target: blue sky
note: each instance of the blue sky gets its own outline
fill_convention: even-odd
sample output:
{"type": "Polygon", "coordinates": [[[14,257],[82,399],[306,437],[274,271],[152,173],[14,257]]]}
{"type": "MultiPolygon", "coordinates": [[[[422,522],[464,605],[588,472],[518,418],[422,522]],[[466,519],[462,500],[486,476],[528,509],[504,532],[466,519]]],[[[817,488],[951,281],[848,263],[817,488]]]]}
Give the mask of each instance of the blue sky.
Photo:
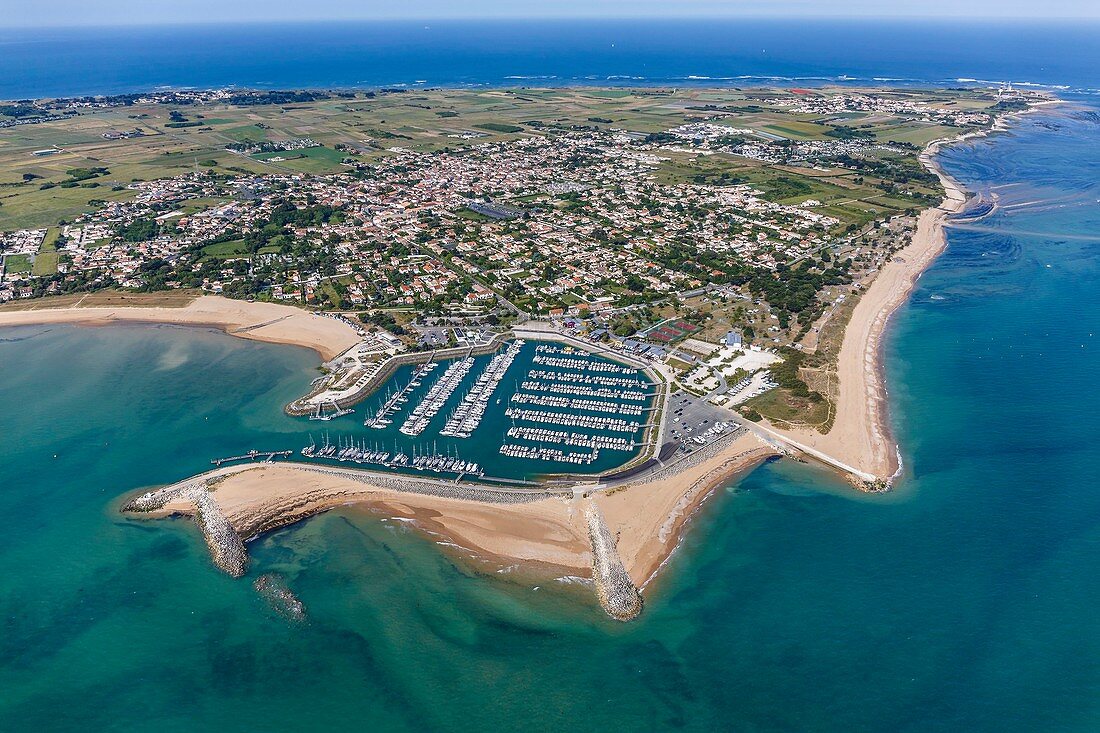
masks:
{"type": "Polygon", "coordinates": [[[163,23],[365,19],[524,18],[553,17],[713,17],[717,16],[838,17],[912,17],[933,16],[1003,18],[1100,18],[1100,0],[873,0],[401,0],[149,0],[0,0],[0,26],[113,25],[122,23],[157,24],[163,23]]]}

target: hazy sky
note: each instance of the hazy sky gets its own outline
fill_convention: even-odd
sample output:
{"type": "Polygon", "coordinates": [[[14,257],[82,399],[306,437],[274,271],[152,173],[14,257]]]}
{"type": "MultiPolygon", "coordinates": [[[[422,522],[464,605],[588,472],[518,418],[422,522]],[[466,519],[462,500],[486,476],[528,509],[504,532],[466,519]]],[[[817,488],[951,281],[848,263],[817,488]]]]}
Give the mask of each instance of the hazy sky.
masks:
{"type": "Polygon", "coordinates": [[[1100,18],[1100,0],[879,0],[400,0],[0,0],[0,26],[110,25],[124,23],[158,23],[417,18],[618,17],[811,16],[869,17],[964,16],[992,18],[1100,18]]]}

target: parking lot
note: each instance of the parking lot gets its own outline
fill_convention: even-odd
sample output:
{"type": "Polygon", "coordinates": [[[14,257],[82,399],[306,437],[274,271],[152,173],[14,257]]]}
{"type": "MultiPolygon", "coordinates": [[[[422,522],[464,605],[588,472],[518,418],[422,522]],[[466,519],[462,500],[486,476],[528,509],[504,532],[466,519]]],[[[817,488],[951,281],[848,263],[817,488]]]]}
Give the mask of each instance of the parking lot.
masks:
{"type": "Polygon", "coordinates": [[[680,392],[671,396],[667,416],[667,425],[669,436],[680,443],[684,449],[690,450],[699,447],[718,436],[719,432],[713,429],[718,425],[732,421],[728,413],[687,392],[680,392]]]}

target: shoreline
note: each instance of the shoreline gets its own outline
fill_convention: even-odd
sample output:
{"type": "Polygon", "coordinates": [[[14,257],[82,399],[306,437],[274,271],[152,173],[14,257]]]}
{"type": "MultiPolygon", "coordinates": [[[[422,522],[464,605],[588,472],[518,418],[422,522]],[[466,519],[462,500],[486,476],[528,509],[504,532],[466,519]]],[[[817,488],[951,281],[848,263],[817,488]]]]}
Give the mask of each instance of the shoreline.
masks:
{"type": "Polygon", "coordinates": [[[119,323],[149,323],[216,328],[233,337],[264,342],[305,347],[317,353],[323,361],[329,361],[359,342],[359,337],[351,327],[339,320],[322,316],[291,306],[271,303],[242,301],[211,295],[199,295],[183,306],[141,305],[142,295],[124,294],[119,298],[135,300],[135,305],[102,306],[52,305],[49,298],[28,301],[25,308],[0,308],[0,327],[11,326],[68,324],[85,327],[109,325],[119,323]]]}
{"type": "MultiPolygon", "coordinates": [[[[184,488],[154,509],[135,512],[133,500],[121,509],[126,516],[191,516],[199,526],[216,565],[236,578],[248,572],[247,541],[321,513],[344,506],[413,525],[423,536],[467,560],[475,559],[501,569],[518,565],[537,574],[592,578],[603,607],[613,618],[630,619],[641,609],[621,614],[608,605],[608,597],[623,587],[607,589],[608,577],[600,578],[600,567],[614,566],[635,595],[653,584],[675,554],[692,522],[716,490],[780,452],[749,425],[750,430],[719,446],[610,489],[587,482],[552,496],[547,492],[505,503],[475,498],[463,498],[391,487],[386,478],[369,471],[332,470],[320,465],[278,463],[236,466],[203,474],[171,486],[184,488]],[[593,529],[594,515],[604,526],[593,529]]],[[[881,373],[881,340],[891,314],[906,300],[920,274],[946,247],[943,222],[966,205],[967,193],[933,159],[941,146],[988,133],[984,131],[929,144],[919,159],[940,178],[946,193],[941,205],[922,211],[911,244],[896,253],[869,284],[846,329],[840,353],[838,412],[832,432],[822,437],[760,427],[799,449],[862,477],[888,480],[898,472],[900,456],[885,427],[885,381],[881,373]]],[[[311,348],[327,362],[360,341],[348,324],[285,305],[251,303],[204,295],[182,306],[54,307],[40,300],[21,310],[0,310],[0,326],[68,323],[85,326],[125,323],[162,323],[219,328],[230,336],[311,348]]],[[[453,490],[456,483],[423,481],[453,490]]],[[[160,489],[140,496],[136,502],[166,490],[160,489]]]]}
{"type": "MultiPolygon", "coordinates": [[[[749,430],[615,486],[600,485],[595,477],[575,476],[576,485],[542,489],[503,489],[429,479],[407,480],[403,477],[353,469],[333,469],[321,464],[270,463],[235,466],[202,474],[133,499],[121,509],[125,515],[194,517],[218,567],[238,578],[248,571],[247,541],[335,508],[349,507],[413,525],[423,536],[467,559],[476,558],[504,569],[519,564],[533,572],[593,578],[602,605],[613,618],[630,619],[641,609],[618,613],[607,598],[651,587],[676,552],[692,522],[717,490],[781,451],[769,437],[847,473],[862,491],[885,490],[901,473],[901,452],[890,431],[882,346],[892,316],[907,300],[921,275],[946,248],[945,222],[967,206],[968,191],[945,171],[936,158],[943,147],[1005,130],[1010,119],[1034,111],[1053,100],[998,118],[990,128],[930,142],[920,154],[919,161],[939,178],[945,194],[939,205],[921,211],[910,243],[896,252],[868,282],[845,330],[838,359],[837,412],[832,430],[824,435],[807,428],[777,429],[767,423],[746,425],[749,430]]],[[[328,362],[360,341],[349,324],[287,305],[241,301],[201,294],[182,305],[140,305],[156,296],[118,294],[116,303],[80,307],[85,298],[53,306],[47,298],[0,309],[0,327],[57,324],[96,326],[118,323],[153,323],[216,328],[239,338],[310,348],[328,362]]]]}
{"type": "Polygon", "coordinates": [[[751,431],[747,431],[713,454],[684,467],[674,465],[667,469],[667,475],[660,475],[599,494],[596,500],[610,525],[630,530],[619,537],[619,548],[630,574],[639,588],[645,589],[651,585],[675,553],[692,522],[713,494],[736,478],[746,474],[770,458],[781,455],[751,431]]]}
{"type": "MultiPolygon", "coordinates": [[[[248,572],[245,544],[263,535],[333,509],[346,507],[410,524],[431,541],[454,550],[466,560],[474,559],[500,569],[518,565],[537,574],[591,578],[601,587],[594,560],[608,553],[635,589],[648,587],[677,549],[694,516],[717,489],[776,453],[751,432],[743,432],[717,446],[713,452],[689,457],[650,476],[606,491],[591,483],[558,491],[484,487],[355,469],[335,469],[323,465],[290,462],[237,465],[211,471],[132,497],[120,507],[124,516],[154,519],[180,515],[196,519],[217,566],[237,578],[248,572]],[[594,548],[587,523],[593,514],[602,515],[608,547],[594,548]],[[209,527],[223,528],[216,537],[208,531],[209,527]]],[[[625,619],[633,616],[616,614],[605,606],[611,616],[625,619]]]]}
{"type": "Polygon", "coordinates": [[[901,450],[890,430],[883,346],[891,318],[908,299],[924,271],[934,263],[947,247],[945,226],[949,218],[965,209],[971,195],[962,184],[945,171],[936,158],[941,149],[1008,129],[1009,121],[1059,101],[1050,100],[998,118],[990,128],[930,142],[919,155],[919,162],[938,177],[944,189],[944,197],[938,205],[921,211],[911,242],[892,256],[864,289],[845,329],[837,364],[838,388],[835,419],[831,430],[824,434],[807,427],[780,429],[764,420],[757,425],[763,431],[848,474],[856,488],[866,491],[885,491],[902,473],[901,450]]]}
{"type": "MultiPolygon", "coordinates": [[[[1032,103],[1027,109],[999,116],[989,128],[931,141],[919,155],[920,162],[939,178],[946,194],[940,204],[921,211],[911,242],[893,255],[866,285],[846,327],[837,363],[838,394],[833,428],[825,435],[807,427],[778,428],[765,420],[745,426],[848,475],[858,490],[885,491],[901,472],[900,448],[890,431],[882,346],[891,317],[908,298],[920,276],[946,248],[945,220],[965,208],[969,193],[939,165],[935,157],[943,147],[1006,130],[1011,120],[1062,101],[1050,99],[1032,103]]],[[[0,326],[66,324],[94,326],[116,323],[159,323],[219,328],[231,336],[274,343],[302,346],[312,349],[327,363],[359,342],[358,334],[344,322],[285,305],[241,301],[201,294],[184,306],[98,305],[52,305],[49,298],[0,307],[0,326]]],[[[118,300],[140,302],[151,295],[118,294],[118,300]]]]}

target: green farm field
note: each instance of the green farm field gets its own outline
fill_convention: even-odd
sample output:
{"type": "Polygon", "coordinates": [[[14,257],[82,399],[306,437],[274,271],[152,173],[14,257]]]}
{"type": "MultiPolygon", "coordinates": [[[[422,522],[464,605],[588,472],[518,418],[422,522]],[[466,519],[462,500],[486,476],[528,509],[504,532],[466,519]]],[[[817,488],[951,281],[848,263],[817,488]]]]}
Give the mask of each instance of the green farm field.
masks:
{"type": "MultiPolygon", "coordinates": [[[[716,122],[766,132],[795,140],[821,140],[839,119],[827,121],[789,111],[781,101],[787,96],[782,90],[548,89],[514,89],[381,92],[300,104],[237,107],[219,103],[182,108],[155,104],[83,109],[65,120],[0,129],[0,230],[58,225],[95,208],[100,202],[124,200],[135,195],[126,185],[200,170],[219,175],[282,173],[326,174],[347,170],[340,162],[346,157],[369,163],[392,155],[391,148],[431,151],[465,144],[468,139],[495,141],[580,128],[611,129],[646,135],[699,119],[703,109],[744,110],[722,113],[716,122]],[[225,150],[229,143],[302,139],[308,137],[323,146],[278,154],[244,155],[225,150]],[[108,172],[62,189],[72,169],[103,168],[108,172]],[[197,126],[169,128],[172,113],[177,111],[197,126]],[[142,135],[112,139],[138,130],[142,135]],[[52,155],[34,155],[41,150],[56,150],[52,155]]],[[[760,163],[731,156],[712,156],[709,160],[672,155],[656,174],[660,180],[686,182],[701,173],[711,178],[727,174],[767,189],[777,178],[793,176],[806,182],[810,190],[779,199],[786,203],[798,203],[800,197],[821,199],[827,203],[871,200],[889,210],[898,203],[882,201],[870,178],[858,185],[849,171],[838,172],[829,180],[815,180],[821,173],[777,172],[760,163]]],[[[919,144],[960,130],[884,117],[866,128],[879,140],[919,144]]],[[[992,102],[975,94],[908,91],[889,94],[967,109],[983,109],[992,102]]],[[[846,213],[847,203],[836,210],[852,221],[863,217],[846,213]]],[[[864,119],[846,118],[845,124],[866,125],[864,119]]],[[[189,211],[218,202],[194,202],[189,211]]]]}

